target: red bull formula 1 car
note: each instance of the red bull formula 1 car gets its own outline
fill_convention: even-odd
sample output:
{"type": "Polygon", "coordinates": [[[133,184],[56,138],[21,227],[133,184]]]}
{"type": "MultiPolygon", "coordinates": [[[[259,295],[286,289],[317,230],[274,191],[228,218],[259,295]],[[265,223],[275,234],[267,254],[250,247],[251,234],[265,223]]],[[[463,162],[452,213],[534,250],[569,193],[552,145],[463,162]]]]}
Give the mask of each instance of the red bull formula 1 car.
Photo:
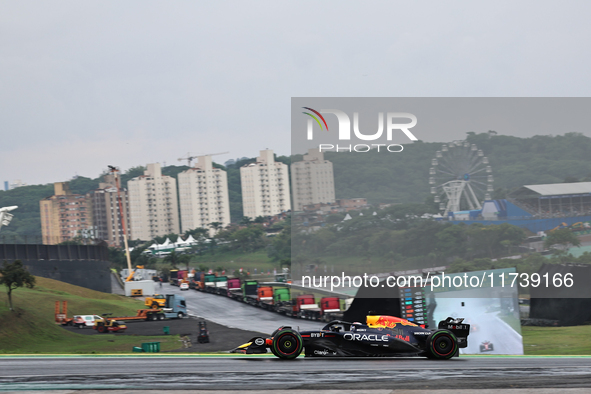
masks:
{"type": "Polygon", "coordinates": [[[365,324],[340,321],[331,321],[322,330],[298,332],[290,327],[281,327],[268,338],[257,337],[231,351],[249,354],[267,353],[269,348],[275,356],[284,359],[296,359],[303,350],[306,357],[385,357],[408,356],[423,356],[433,359],[449,359],[459,354],[459,348],[467,348],[467,340],[470,330],[470,324],[463,324],[463,318],[454,319],[450,317],[440,322],[437,330],[431,330],[400,318],[390,316],[368,315],[365,324]]]}

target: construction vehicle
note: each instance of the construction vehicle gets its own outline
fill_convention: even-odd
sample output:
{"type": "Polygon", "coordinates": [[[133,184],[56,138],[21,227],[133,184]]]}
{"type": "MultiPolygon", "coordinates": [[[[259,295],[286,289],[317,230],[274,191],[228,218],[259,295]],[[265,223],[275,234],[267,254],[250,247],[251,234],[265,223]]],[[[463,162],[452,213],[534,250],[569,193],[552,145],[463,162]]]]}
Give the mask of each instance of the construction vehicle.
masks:
{"type": "Polygon", "coordinates": [[[139,320],[148,321],[163,320],[165,317],[164,313],[162,309],[142,309],[138,310],[136,316],[108,317],[112,314],[110,313],[103,314],[101,315],[107,319],[119,320],[124,321],[130,321],[139,320]]]}
{"type": "Polygon", "coordinates": [[[568,228],[568,224],[563,222],[563,223],[560,224],[554,228],[548,231],[548,233],[552,232],[556,230],[567,228],[568,228]]]}
{"type": "Polygon", "coordinates": [[[202,320],[203,321],[199,321],[198,326],[199,326],[198,343],[209,343],[209,333],[207,329],[206,321],[202,320]]]}
{"type": "Polygon", "coordinates": [[[125,324],[121,323],[114,319],[104,317],[106,318],[95,320],[93,327],[97,332],[102,333],[113,332],[115,333],[124,331],[128,328],[125,324]]]}
{"type": "Polygon", "coordinates": [[[74,318],[68,318],[67,315],[67,301],[62,301],[61,305],[60,306],[60,301],[55,301],[55,322],[58,324],[65,325],[63,326],[69,325],[73,325],[74,318]]]}
{"type": "Polygon", "coordinates": [[[130,272],[127,278],[126,277],[126,282],[128,282],[132,281],[136,270],[139,269],[143,269],[145,268],[144,265],[137,265],[135,268],[135,269],[130,270],[130,272]]]}
{"type": "Polygon", "coordinates": [[[146,309],[138,310],[138,315],[133,317],[117,318],[121,320],[161,320],[165,318],[182,318],[187,315],[187,311],[185,298],[182,296],[174,294],[168,294],[166,295],[157,295],[153,298],[147,298],[145,304],[150,305],[153,309],[146,309]]]}
{"type": "Polygon", "coordinates": [[[156,309],[165,307],[166,303],[166,299],[165,295],[157,294],[152,297],[146,297],[145,301],[145,305],[153,309],[156,309]]]}

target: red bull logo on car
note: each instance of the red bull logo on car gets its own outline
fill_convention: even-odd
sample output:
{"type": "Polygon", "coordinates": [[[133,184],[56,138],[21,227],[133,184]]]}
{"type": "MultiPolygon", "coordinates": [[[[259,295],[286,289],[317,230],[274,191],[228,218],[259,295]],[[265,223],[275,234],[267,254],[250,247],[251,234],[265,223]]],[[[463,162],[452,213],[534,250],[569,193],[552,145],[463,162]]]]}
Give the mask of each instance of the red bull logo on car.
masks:
{"type": "Polygon", "coordinates": [[[397,326],[397,325],[412,326],[416,327],[417,325],[406,320],[401,318],[390,316],[374,316],[368,315],[366,318],[366,322],[369,327],[376,327],[393,328],[397,326]]]}

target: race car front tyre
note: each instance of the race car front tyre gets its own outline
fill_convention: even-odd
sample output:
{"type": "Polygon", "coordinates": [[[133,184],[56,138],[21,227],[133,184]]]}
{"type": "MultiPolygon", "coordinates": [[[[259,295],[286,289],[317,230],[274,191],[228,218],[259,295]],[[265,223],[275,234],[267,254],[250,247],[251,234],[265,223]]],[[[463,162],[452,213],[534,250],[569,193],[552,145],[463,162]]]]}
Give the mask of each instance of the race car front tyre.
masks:
{"type": "Polygon", "coordinates": [[[272,344],[272,352],[278,357],[282,359],[294,359],[299,356],[303,349],[303,340],[298,332],[290,329],[283,329],[274,336],[272,344]]]}
{"type": "Polygon", "coordinates": [[[439,330],[432,333],[427,340],[427,357],[433,359],[450,359],[455,355],[458,349],[457,340],[453,333],[446,330],[439,330]]]}
{"type": "MultiPolygon", "coordinates": [[[[270,348],[271,351],[273,355],[279,358],[280,357],[278,353],[274,350],[274,347],[273,344],[270,348]]],[[[274,338],[276,334],[281,330],[277,329],[272,333],[271,338],[274,338]]]]}

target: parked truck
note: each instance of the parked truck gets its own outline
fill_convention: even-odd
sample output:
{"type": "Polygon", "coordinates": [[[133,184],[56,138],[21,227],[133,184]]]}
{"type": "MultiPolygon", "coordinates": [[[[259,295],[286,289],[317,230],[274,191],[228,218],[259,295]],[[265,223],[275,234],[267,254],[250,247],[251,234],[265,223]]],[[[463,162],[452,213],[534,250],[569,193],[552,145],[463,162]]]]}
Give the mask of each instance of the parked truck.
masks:
{"type": "Polygon", "coordinates": [[[337,297],[326,297],[322,298],[319,304],[316,303],[314,295],[310,294],[299,295],[294,299],[290,299],[290,294],[289,289],[277,288],[274,297],[275,302],[274,309],[277,313],[282,313],[288,316],[297,317],[307,319],[328,321],[342,319],[342,314],[340,304],[340,299],[337,297]]]}
{"type": "Polygon", "coordinates": [[[296,297],[295,302],[293,306],[293,316],[313,320],[320,320],[322,313],[321,309],[316,302],[314,295],[310,294],[306,294],[304,295],[300,295],[296,297]]]}
{"type": "Polygon", "coordinates": [[[254,280],[247,280],[242,283],[241,292],[237,295],[242,301],[256,306],[258,302],[257,298],[258,298],[257,292],[258,288],[258,281],[254,280]]]}
{"type": "Polygon", "coordinates": [[[238,299],[242,291],[240,280],[239,278],[232,278],[227,280],[227,289],[226,287],[227,294],[226,292],[227,297],[233,298],[234,299],[238,299]]]}
{"type": "Polygon", "coordinates": [[[270,286],[262,286],[257,288],[257,305],[263,309],[272,310],[273,308],[273,288],[270,286]]]}
{"type": "Polygon", "coordinates": [[[211,293],[215,293],[216,284],[215,286],[216,276],[213,274],[204,274],[201,282],[201,286],[202,290],[211,293]]]}
{"type": "Polygon", "coordinates": [[[188,272],[187,270],[183,270],[173,269],[174,270],[170,270],[170,275],[169,282],[170,284],[175,286],[179,286],[181,282],[182,281],[188,277],[188,272]]]}
{"type": "Polygon", "coordinates": [[[173,285],[178,286],[178,269],[173,269],[171,270],[170,271],[169,280],[169,284],[173,285]]]}
{"type": "Polygon", "coordinates": [[[322,312],[321,319],[326,322],[334,320],[341,320],[343,317],[343,313],[341,310],[341,303],[339,297],[323,297],[320,302],[320,308],[322,312]]]}
{"type": "Polygon", "coordinates": [[[227,285],[228,277],[224,275],[220,276],[217,276],[214,281],[215,285],[215,290],[213,291],[217,294],[223,295],[227,293],[227,285]]]}
{"type": "Polygon", "coordinates": [[[187,311],[185,297],[174,294],[166,294],[166,303],[162,310],[165,318],[182,318],[187,316],[187,311]]]}

